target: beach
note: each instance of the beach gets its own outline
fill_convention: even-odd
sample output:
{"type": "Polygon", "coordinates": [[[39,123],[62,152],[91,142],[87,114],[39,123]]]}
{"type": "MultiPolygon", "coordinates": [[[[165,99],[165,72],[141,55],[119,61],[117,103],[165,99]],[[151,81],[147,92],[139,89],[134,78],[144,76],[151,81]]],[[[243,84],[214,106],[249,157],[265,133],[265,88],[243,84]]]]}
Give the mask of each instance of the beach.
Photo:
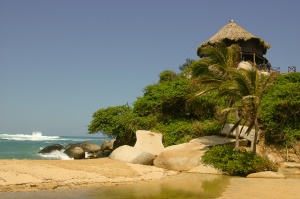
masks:
{"type": "MultiPolygon", "coordinates": [[[[102,158],[98,159],[70,160],[0,160],[0,189],[2,194],[15,192],[24,193],[46,190],[67,190],[85,188],[95,188],[120,185],[137,185],[141,186],[142,182],[149,183],[165,181],[167,180],[172,183],[173,178],[177,181],[176,176],[181,175],[179,172],[167,170],[150,166],[126,163],[121,161],[114,160],[107,158],[102,158]]],[[[300,192],[299,186],[300,182],[300,178],[274,179],[252,178],[231,177],[226,179],[222,186],[222,193],[217,197],[222,199],[247,198],[265,199],[270,198],[277,199],[288,198],[292,199],[299,198],[300,192]]],[[[214,180],[224,181],[224,178],[216,176],[214,180]]],[[[184,181],[178,188],[189,182],[184,181]]],[[[198,187],[190,188],[190,191],[198,187]]],[[[208,178],[212,178],[211,174],[208,178]]]]}
{"type": "Polygon", "coordinates": [[[31,191],[36,190],[62,189],[67,188],[89,187],[114,185],[121,184],[135,183],[139,181],[146,181],[159,180],[179,174],[178,172],[165,170],[165,169],[158,168],[151,166],[132,164],[106,158],[102,158],[98,159],[68,160],[0,160],[0,188],[1,192],[31,191]]]}

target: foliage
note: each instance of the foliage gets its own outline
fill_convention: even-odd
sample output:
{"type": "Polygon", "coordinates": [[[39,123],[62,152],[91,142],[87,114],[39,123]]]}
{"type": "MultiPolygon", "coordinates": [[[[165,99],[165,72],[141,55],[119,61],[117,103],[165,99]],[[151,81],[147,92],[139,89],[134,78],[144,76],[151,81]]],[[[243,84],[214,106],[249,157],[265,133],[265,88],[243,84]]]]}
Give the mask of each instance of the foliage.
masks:
{"type": "Polygon", "coordinates": [[[300,73],[290,73],[288,74],[283,74],[278,76],[273,86],[268,89],[266,95],[262,99],[260,109],[260,118],[262,122],[267,128],[268,131],[265,134],[265,138],[268,143],[272,143],[292,146],[295,141],[300,139],[300,73]]]}
{"type": "Polygon", "coordinates": [[[156,132],[159,132],[163,134],[164,141],[164,145],[167,146],[178,144],[182,143],[187,142],[194,138],[203,136],[208,135],[216,134],[220,132],[221,128],[221,124],[219,122],[212,120],[208,120],[199,122],[198,120],[177,119],[175,120],[171,120],[168,122],[163,123],[163,122],[157,124],[152,130],[156,132]]]}
{"type": "Polygon", "coordinates": [[[188,121],[173,120],[167,123],[159,123],[154,127],[153,131],[157,132],[162,133],[163,137],[164,146],[168,146],[177,144],[189,141],[192,137],[193,136],[191,136],[194,131],[191,121],[188,121]]]}
{"type": "Polygon", "coordinates": [[[139,97],[133,104],[134,108],[134,112],[140,116],[157,115],[161,115],[165,114],[169,115],[173,114],[180,115],[185,115],[185,103],[186,99],[191,91],[191,89],[189,86],[189,80],[183,77],[173,78],[170,74],[165,71],[161,75],[160,83],[149,85],[144,88],[144,93],[143,97],[139,97]]]}
{"type": "Polygon", "coordinates": [[[161,72],[160,77],[159,75],[160,79],[159,77],[159,83],[168,82],[172,81],[177,79],[178,76],[175,72],[168,70],[161,72]]]}
{"type": "Polygon", "coordinates": [[[119,135],[123,136],[122,135],[126,134],[126,130],[125,125],[124,125],[130,116],[130,114],[132,111],[131,107],[127,105],[119,105],[121,106],[111,107],[100,109],[93,114],[93,119],[88,127],[88,130],[89,134],[97,133],[98,132],[102,132],[108,135],[114,136],[119,135]]]}
{"type": "Polygon", "coordinates": [[[230,175],[241,176],[246,176],[252,173],[266,171],[277,171],[278,169],[276,165],[265,159],[261,157],[245,151],[234,150],[229,146],[223,145],[225,146],[216,146],[206,152],[202,159],[203,163],[212,165],[216,168],[230,175]]]}

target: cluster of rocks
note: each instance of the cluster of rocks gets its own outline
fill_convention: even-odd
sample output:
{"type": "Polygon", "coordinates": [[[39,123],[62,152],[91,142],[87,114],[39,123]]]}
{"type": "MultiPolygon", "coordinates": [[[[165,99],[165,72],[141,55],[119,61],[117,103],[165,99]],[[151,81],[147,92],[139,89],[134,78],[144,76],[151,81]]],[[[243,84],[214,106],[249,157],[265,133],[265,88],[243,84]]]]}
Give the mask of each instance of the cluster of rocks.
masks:
{"type": "Polygon", "coordinates": [[[221,172],[208,165],[202,165],[201,159],[205,152],[211,147],[215,145],[226,144],[230,144],[234,145],[235,139],[230,139],[232,138],[225,139],[221,136],[206,136],[196,139],[192,140],[187,143],[165,147],[162,142],[162,134],[149,131],[139,130],[136,133],[137,140],[134,146],[124,145],[119,147],[112,152],[109,156],[109,158],[123,161],[136,164],[151,165],[169,170],[184,171],[202,173],[208,173],[221,174],[221,172]]]}
{"type": "MultiPolygon", "coordinates": [[[[218,145],[231,145],[233,148],[235,144],[235,138],[226,138],[223,136],[205,136],[200,138],[194,139],[187,143],[180,144],[167,147],[164,147],[162,143],[162,134],[140,130],[136,132],[136,143],[134,146],[124,145],[117,148],[109,155],[109,158],[123,161],[136,164],[153,165],[156,167],[162,168],[170,170],[181,171],[194,173],[213,174],[224,174],[212,166],[203,164],[201,160],[206,151],[213,146],[218,145]]],[[[246,177],[253,178],[287,178],[280,172],[265,171],[251,174],[246,177]]],[[[241,145],[246,145],[252,142],[252,133],[247,135],[243,134],[241,138],[241,145]]]]}
{"type": "MultiPolygon", "coordinates": [[[[76,159],[87,158],[110,157],[109,158],[135,164],[149,165],[170,170],[210,174],[222,174],[222,172],[209,165],[202,164],[201,158],[209,148],[216,145],[230,145],[234,147],[235,143],[235,138],[225,138],[224,135],[227,130],[232,126],[226,125],[220,136],[206,136],[191,140],[190,142],[166,147],[165,148],[162,142],[162,134],[143,130],[137,130],[135,137],[136,141],[134,145],[130,146],[128,145],[114,146],[114,139],[110,142],[106,141],[105,140],[101,146],[89,142],[85,142],[73,144],[70,144],[64,148],[62,145],[52,145],[47,147],[40,151],[40,153],[49,153],[54,150],[63,150],[71,158],[76,159]]],[[[284,178],[285,176],[278,172],[271,172],[267,171],[249,175],[249,177],[259,177],[280,178],[284,178]]],[[[240,144],[245,146],[253,141],[253,132],[247,135],[243,132],[240,138],[240,144]]]]}
{"type": "Polygon", "coordinates": [[[100,147],[99,145],[87,141],[85,142],[76,143],[72,144],[69,144],[65,147],[59,144],[56,144],[48,146],[44,148],[38,152],[43,154],[50,153],[56,150],[61,151],[68,155],[70,158],[79,159],[88,158],[92,158],[107,157],[112,152],[113,148],[114,140],[109,141],[105,140],[100,147]]]}

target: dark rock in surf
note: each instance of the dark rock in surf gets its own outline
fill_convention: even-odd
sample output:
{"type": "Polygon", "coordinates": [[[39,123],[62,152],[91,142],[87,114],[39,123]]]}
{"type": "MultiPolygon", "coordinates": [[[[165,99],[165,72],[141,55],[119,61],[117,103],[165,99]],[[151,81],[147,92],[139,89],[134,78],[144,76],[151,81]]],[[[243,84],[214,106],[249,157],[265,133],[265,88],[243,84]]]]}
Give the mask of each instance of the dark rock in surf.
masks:
{"type": "Polygon", "coordinates": [[[64,149],[64,146],[63,146],[59,144],[54,144],[49,146],[48,146],[44,148],[37,153],[41,153],[43,154],[47,153],[50,153],[55,150],[56,150],[60,151],[64,149]]]}

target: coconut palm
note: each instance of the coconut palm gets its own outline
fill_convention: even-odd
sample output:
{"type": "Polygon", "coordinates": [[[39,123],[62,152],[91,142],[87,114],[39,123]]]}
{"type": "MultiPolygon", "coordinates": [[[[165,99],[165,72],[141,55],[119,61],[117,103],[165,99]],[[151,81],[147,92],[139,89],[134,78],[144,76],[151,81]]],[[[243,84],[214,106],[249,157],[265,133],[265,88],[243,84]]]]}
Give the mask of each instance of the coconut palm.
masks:
{"type": "Polygon", "coordinates": [[[262,74],[254,65],[251,69],[247,70],[243,69],[233,70],[228,71],[232,78],[230,82],[224,83],[220,91],[220,95],[226,96],[236,101],[236,105],[228,109],[225,111],[229,111],[234,110],[239,112],[240,119],[236,121],[235,126],[239,125],[241,122],[248,123],[248,128],[246,134],[250,132],[253,127],[255,128],[255,133],[252,152],[255,154],[256,152],[256,145],[258,138],[259,133],[258,120],[258,110],[260,103],[260,101],[266,90],[273,83],[277,73],[271,73],[267,75],[262,74]]]}
{"type": "MultiPolygon", "coordinates": [[[[241,48],[237,45],[226,46],[223,42],[217,44],[214,46],[207,46],[201,49],[201,53],[206,56],[201,60],[193,62],[192,67],[192,75],[197,78],[202,86],[199,93],[194,96],[190,100],[194,99],[209,92],[216,90],[220,97],[223,96],[227,96],[227,93],[223,93],[222,90],[223,87],[227,87],[233,78],[230,71],[235,70],[240,62],[241,48]]],[[[237,149],[239,146],[239,131],[238,126],[235,126],[236,132],[236,143],[235,148],[237,149]]],[[[228,103],[227,107],[232,107],[235,103],[234,98],[230,94],[230,98],[228,95],[228,103]]],[[[223,115],[225,116],[224,123],[225,124],[229,111],[228,111],[223,115]]],[[[236,110],[235,116],[237,121],[239,120],[238,116],[238,112],[236,110]]]]}

